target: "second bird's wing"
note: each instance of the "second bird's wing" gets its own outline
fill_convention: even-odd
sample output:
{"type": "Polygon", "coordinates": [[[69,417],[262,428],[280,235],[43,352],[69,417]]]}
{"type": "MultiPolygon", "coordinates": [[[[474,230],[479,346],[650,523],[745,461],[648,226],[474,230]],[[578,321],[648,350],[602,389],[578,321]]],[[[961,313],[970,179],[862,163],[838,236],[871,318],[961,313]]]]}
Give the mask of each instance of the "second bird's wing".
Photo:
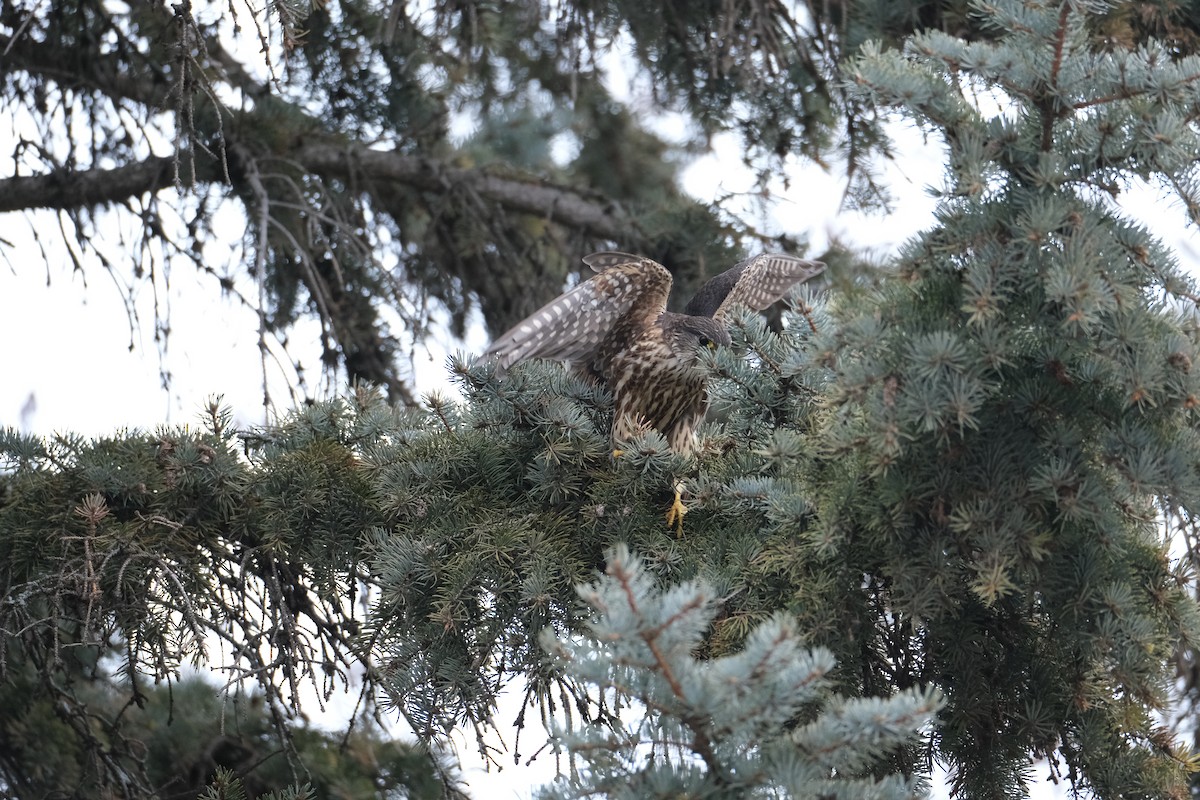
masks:
{"type": "Polygon", "coordinates": [[[684,309],[684,313],[697,316],[710,316],[722,321],[731,308],[740,305],[756,310],[763,310],[785,295],[790,288],[823,272],[827,266],[822,262],[806,260],[784,254],[762,254],[741,262],[705,283],[684,309]]]}

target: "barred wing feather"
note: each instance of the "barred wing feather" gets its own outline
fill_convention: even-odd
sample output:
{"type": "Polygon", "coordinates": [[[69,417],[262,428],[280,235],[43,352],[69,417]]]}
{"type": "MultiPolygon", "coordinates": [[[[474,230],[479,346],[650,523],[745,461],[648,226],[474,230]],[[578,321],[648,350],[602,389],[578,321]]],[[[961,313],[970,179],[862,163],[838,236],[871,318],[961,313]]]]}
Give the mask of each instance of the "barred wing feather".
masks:
{"type": "Polygon", "coordinates": [[[822,273],[827,266],[822,262],[807,260],[784,254],[768,254],[759,255],[743,261],[705,283],[684,309],[684,313],[697,316],[710,316],[722,321],[732,307],[741,305],[756,311],[764,309],[781,298],[794,286],[822,273]]]}
{"type": "MultiPolygon", "coordinates": [[[[598,270],[598,274],[561,295],[498,338],[485,353],[484,358],[495,358],[497,374],[501,375],[514,364],[533,358],[578,362],[586,362],[593,359],[599,347],[618,324],[625,319],[639,325],[647,324],[664,311],[672,280],[668,271],[653,261],[623,254],[598,253],[610,261],[598,270]]],[[[596,270],[592,260],[584,260],[596,270]]]]}

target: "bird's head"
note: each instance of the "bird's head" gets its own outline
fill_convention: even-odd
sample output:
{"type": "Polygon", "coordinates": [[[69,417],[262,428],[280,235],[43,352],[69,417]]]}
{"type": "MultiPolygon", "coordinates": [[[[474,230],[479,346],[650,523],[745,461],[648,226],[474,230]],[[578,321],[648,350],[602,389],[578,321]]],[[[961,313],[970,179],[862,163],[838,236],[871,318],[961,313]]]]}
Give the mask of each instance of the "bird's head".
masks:
{"type": "Polygon", "coordinates": [[[731,342],[730,335],[723,325],[710,317],[682,315],[677,315],[669,333],[672,341],[672,350],[681,355],[688,364],[695,364],[698,355],[701,351],[714,349],[718,346],[728,346],[731,342]]]}

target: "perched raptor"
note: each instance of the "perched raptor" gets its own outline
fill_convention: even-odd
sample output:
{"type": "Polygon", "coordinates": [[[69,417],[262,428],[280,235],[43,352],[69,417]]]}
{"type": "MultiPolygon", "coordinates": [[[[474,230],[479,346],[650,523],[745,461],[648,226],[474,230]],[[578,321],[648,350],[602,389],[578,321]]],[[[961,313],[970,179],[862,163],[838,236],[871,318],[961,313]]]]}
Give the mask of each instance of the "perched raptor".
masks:
{"type": "Polygon", "coordinates": [[[698,351],[731,343],[725,320],[731,308],[740,305],[760,311],[779,299],[793,286],[823,272],[825,264],[781,254],[764,254],[745,260],[708,281],[690,301],[682,314],[665,310],[673,279],[665,267],[650,259],[619,252],[599,252],[582,259],[597,274],[569,290],[498,338],[484,355],[495,359],[498,376],[515,363],[533,358],[565,361],[603,381],[613,393],[615,406],[612,433],[614,443],[630,440],[642,424],[648,424],[662,433],[673,450],[685,456],[694,452],[694,431],[707,409],[706,373],[698,366],[698,351]]]}

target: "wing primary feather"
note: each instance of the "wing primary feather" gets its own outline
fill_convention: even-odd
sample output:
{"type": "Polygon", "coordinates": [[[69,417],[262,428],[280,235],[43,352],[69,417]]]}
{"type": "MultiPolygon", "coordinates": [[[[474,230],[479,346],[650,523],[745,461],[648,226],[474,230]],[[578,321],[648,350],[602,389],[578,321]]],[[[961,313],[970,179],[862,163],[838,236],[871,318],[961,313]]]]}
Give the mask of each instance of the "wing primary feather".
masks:
{"type": "Polygon", "coordinates": [[[590,296],[594,293],[594,286],[588,281],[580,284],[547,304],[495,340],[484,354],[484,358],[495,358],[497,375],[503,375],[506,370],[515,364],[533,357],[567,360],[579,356],[575,351],[586,347],[586,342],[581,342],[569,335],[585,306],[589,305],[590,296]]]}
{"type": "Polygon", "coordinates": [[[620,253],[600,253],[591,265],[599,273],[558,297],[496,339],[482,357],[494,359],[498,377],[517,362],[533,358],[587,362],[595,357],[602,343],[618,322],[629,315],[644,325],[664,310],[671,283],[669,271],[651,260],[620,253]]]}

